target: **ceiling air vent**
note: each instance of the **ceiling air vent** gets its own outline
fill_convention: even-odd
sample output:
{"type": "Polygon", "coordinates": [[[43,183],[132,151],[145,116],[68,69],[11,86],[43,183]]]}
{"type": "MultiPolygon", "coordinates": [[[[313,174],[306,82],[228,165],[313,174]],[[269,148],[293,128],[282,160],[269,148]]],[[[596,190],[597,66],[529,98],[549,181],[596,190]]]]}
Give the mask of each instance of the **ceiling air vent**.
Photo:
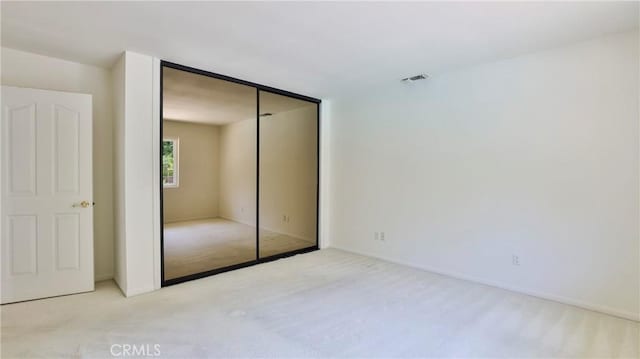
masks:
{"type": "Polygon", "coordinates": [[[411,83],[416,81],[425,80],[430,76],[426,74],[420,74],[418,75],[413,76],[405,78],[404,78],[400,81],[404,82],[411,83]]]}
{"type": "Polygon", "coordinates": [[[258,116],[262,117],[268,117],[274,115],[271,113],[263,113],[258,116]]]}

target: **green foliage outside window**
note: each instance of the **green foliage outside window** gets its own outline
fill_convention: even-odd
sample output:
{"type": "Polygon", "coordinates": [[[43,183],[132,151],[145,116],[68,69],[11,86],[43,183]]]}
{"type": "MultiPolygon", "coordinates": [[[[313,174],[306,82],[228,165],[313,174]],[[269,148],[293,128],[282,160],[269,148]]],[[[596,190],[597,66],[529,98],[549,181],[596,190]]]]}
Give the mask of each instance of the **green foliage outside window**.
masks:
{"type": "Polygon", "coordinates": [[[175,147],[175,142],[172,140],[163,140],[162,159],[162,165],[163,185],[176,185],[175,172],[175,157],[174,153],[175,147]]]}

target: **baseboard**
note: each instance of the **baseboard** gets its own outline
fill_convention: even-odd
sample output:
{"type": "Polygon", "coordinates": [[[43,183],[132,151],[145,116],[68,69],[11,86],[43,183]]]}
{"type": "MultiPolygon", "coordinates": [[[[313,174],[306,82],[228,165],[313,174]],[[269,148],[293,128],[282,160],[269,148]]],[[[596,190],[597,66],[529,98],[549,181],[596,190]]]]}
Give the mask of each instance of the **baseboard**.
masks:
{"type": "Polygon", "coordinates": [[[207,216],[203,217],[195,217],[181,218],[177,219],[165,220],[165,224],[177,223],[181,222],[192,221],[204,220],[211,219],[219,218],[221,217],[216,217],[207,216]]]}
{"type": "Polygon", "coordinates": [[[333,248],[360,255],[376,258],[389,262],[424,270],[429,272],[454,278],[498,288],[543,299],[548,300],[610,315],[633,321],[640,322],[640,313],[635,313],[624,311],[609,307],[562,296],[547,293],[515,286],[499,282],[458,273],[428,266],[421,264],[403,261],[396,259],[342,246],[331,244],[329,248],[333,248]]]}
{"type": "Polygon", "coordinates": [[[114,277],[113,273],[108,274],[96,274],[94,278],[94,282],[98,282],[113,279],[114,277]]]}
{"type": "Polygon", "coordinates": [[[126,293],[125,294],[126,297],[130,297],[135,296],[154,291],[155,290],[154,285],[149,285],[151,286],[147,286],[139,288],[127,289],[126,293]]]}
{"type": "Polygon", "coordinates": [[[119,283],[118,278],[114,275],[113,279],[122,293],[125,297],[130,297],[146,293],[151,292],[155,290],[154,284],[139,288],[135,288],[131,289],[127,288],[119,283]]]}
{"type": "Polygon", "coordinates": [[[307,242],[311,244],[311,245],[315,245],[315,241],[309,238],[299,236],[296,234],[281,230],[277,230],[266,226],[261,226],[260,228],[261,230],[265,230],[274,233],[283,234],[287,236],[307,242]]]}
{"type": "Polygon", "coordinates": [[[243,221],[243,220],[231,218],[232,217],[220,216],[219,216],[215,218],[218,218],[238,223],[243,224],[250,226],[255,226],[255,222],[252,223],[243,221]]]}
{"type": "MultiPolygon", "coordinates": [[[[309,243],[314,246],[315,242],[315,241],[309,238],[304,238],[292,233],[284,231],[278,230],[276,230],[272,228],[264,226],[261,226],[260,229],[262,230],[266,230],[271,232],[283,234],[294,238],[302,240],[309,243]]],[[[254,227],[256,223],[248,223],[237,219],[221,216],[217,217],[218,218],[219,218],[243,224],[254,227]]]]}
{"type": "Polygon", "coordinates": [[[117,286],[120,290],[122,294],[126,297],[126,292],[123,286],[119,281],[117,276],[114,275],[113,279],[117,286]]]}

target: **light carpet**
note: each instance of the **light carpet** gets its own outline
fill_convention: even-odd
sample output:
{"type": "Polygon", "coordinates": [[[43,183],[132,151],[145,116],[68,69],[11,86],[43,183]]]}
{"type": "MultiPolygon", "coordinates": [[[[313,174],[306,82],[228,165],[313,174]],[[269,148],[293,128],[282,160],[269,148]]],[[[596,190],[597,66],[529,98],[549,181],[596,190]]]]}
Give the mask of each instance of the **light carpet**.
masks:
{"type": "Polygon", "coordinates": [[[435,274],[408,267],[332,249],[314,252],[169,287],[151,293],[125,299],[112,282],[99,283],[96,292],[2,306],[2,358],[33,357],[111,357],[110,349],[113,344],[160,345],[160,357],[198,358],[203,357],[361,357],[503,357],[568,357],[633,358],[639,355],[639,323],[575,307],[435,274]]]}

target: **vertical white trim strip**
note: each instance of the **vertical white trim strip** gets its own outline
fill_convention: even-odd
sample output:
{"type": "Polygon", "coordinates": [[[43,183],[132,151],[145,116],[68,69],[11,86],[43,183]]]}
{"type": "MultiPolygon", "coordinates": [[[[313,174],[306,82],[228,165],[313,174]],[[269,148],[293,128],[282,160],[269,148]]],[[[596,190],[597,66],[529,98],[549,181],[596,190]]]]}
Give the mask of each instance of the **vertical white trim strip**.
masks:
{"type": "Polygon", "coordinates": [[[323,100],[320,105],[320,175],[319,222],[320,233],[319,236],[319,248],[328,248],[330,244],[329,232],[330,234],[330,200],[331,182],[330,163],[331,155],[330,151],[331,147],[330,130],[330,117],[331,103],[327,100],[323,100]]]}
{"type": "Polygon", "coordinates": [[[161,289],[161,262],[160,223],[160,165],[159,161],[160,145],[160,88],[160,60],[157,58],[153,58],[153,82],[152,87],[153,123],[152,128],[153,132],[152,148],[153,173],[153,243],[154,283],[154,289],[161,289]]]}

